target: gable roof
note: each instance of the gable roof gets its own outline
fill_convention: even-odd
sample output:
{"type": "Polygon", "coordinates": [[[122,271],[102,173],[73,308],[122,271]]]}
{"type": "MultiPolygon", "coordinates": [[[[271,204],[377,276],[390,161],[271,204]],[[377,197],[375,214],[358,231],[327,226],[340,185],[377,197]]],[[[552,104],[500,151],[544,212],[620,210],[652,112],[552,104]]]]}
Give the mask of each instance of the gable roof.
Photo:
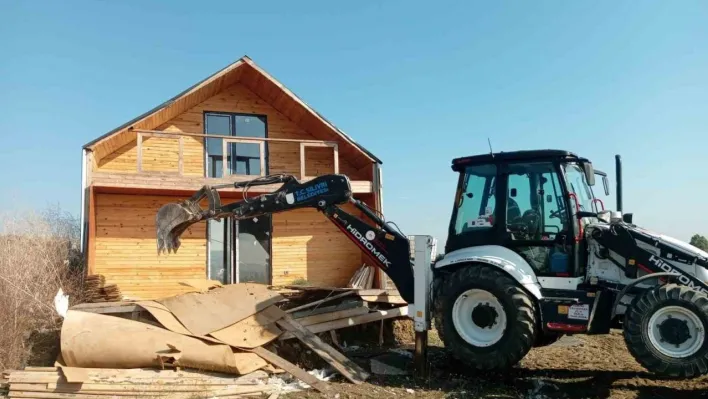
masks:
{"type": "Polygon", "coordinates": [[[98,159],[135,139],[136,135],[133,129],[153,129],[233,84],[241,83],[295,123],[316,137],[322,139],[331,139],[331,135],[335,135],[340,143],[340,153],[349,151],[349,155],[371,162],[383,163],[380,159],[362,146],[311,107],[281,83],[257,65],[247,55],[243,57],[192,86],[154,108],[95,139],[84,145],[85,149],[94,150],[98,159]]]}

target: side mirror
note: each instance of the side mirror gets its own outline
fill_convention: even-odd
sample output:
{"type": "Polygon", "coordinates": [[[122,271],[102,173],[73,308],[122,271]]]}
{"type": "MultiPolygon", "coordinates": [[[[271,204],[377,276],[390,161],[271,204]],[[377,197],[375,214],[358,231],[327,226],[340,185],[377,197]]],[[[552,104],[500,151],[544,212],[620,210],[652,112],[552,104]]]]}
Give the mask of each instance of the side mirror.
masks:
{"type": "Polygon", "coordinates": [[[517,190],[516,188],[512,188],[510,191],[510,195],[513,199],[514,198],[517,196],[517,190]]]}
{"type": "Polygon", "coordinates": [[[605,195],[608,196],[610,195],[609,182],[607,176],[603,176],[602,179],[605,195]]]}
{"type": "Polygon", "coordinates": [[[593,166],[591,162],[585,162],[582,164],[584,169],[586,179],[589,186],[594,186],[595,184],[595,175],[593,166]]]}

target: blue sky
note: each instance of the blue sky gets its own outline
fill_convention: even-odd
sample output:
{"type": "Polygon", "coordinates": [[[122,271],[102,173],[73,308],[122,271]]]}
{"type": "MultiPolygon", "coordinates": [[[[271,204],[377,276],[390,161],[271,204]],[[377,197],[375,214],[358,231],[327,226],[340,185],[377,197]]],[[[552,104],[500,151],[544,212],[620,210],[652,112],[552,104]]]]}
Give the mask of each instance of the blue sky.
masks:
{"type": "Polygon", "coordinates": [[[490,2],[474,1],[444,2],[392,1],[333,2],[329,1],[276,2],[96,1],[51,2],[6,0],[0,3],[0,168],[3,178],[1,209],[11,211],[57,204],[78,215],[80,199],[80,146],[154,106],[247,53],[254,60],[384,161],[385,213],[409,234],[433,234],[442,240],[446,234],[456,179],[449,166],[453,157],[488,152],[488,137],[495,151],[538,148],[567,148],[593,160],[596,167],[612,173],[614,153],[621,153],[625,162],[625,209],[634,212],[637,223],[686,240],[695,232],[708,233],[705,177],[708,166],[708,3],[699,1],[490,2]]]}

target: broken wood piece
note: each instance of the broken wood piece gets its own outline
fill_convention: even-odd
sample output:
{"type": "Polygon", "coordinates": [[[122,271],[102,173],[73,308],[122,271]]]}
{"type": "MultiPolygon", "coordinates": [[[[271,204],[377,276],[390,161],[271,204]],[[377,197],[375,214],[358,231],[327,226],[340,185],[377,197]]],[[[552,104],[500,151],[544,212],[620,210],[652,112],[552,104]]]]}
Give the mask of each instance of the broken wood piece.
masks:
{"type": "Polygon", "coordinates": [[[286,315],[276,322],[280,327],[296,336],[298,338],[343,375],[347,379],[356,384],[362,384],[370,375],[362,369],[354,362],[316,336],[296,321],[290,315],[286,315]]]}
{"type": "MultiPolygon", "coordinates": [[[[409,311],[408,306],[404,306],[393,309],[373,311],[367,314],[332,321],[308,326],[306,328],[314,334],[331,330],[339,329],[371,322],[393,318],[407,316],[409,311]]],[[[281,335],[280,340],[287,340],[295,337],[292,333],[286,332],[285,334],[281,335]]]]}
{"type": "Polygon", "coordinates": [[[337,348],[342,349],[342,347],[339,342],[337,334],[335,330],[331,330],[329,331],[330,335],[330,338],[334,344],[337,348]]]}
{"type": "Polygon", "coordinates": [[[300,318],[296,318],[297,322],[304,326],[307,326],[335,320],[345,318],[361,315],[369,312],[369,308],[365,307],[358,307],[356,308],[314,315],[300,318]]]}
{"type": "Polygon", "coordinates": [[[286,310],[286,313],[292,313],[304,309],[308,309],[308,308],[340,298],[353,294],[356,291],[350,290],[336,295],[327,297],[323,299],[319,300],[303,305],[290,309],[286,310]]]}
{"type": "Polygon", "coordinates": [[[407,304],[407,302],[400,296],[378,295],[380,296],[368,295],[360,295],[363,301],[374,303],[378,303],[401,304],[407,304]]]}
{"type": "Polygon", "coordinates": [[[338,311],[361,307],[365,307],[366,306],[364,301],[357,297],[356,298],[352,297],[343,299],[342,302],[335,304],[329,304],[310,309],[306,309],[290,313],[293,318],[298,319],[315,315],[319,314],[330,313],[338,311]]]}
{"type": "Polygon", "coordinates": [[[303,382],[317,390],[323,393],[327,392],[329,390],[329,386],[304,370],[286,360],[274,353],[262,347],[257,347],[250,350],[253,353],[270,363],[284,370],[303,382]]]}

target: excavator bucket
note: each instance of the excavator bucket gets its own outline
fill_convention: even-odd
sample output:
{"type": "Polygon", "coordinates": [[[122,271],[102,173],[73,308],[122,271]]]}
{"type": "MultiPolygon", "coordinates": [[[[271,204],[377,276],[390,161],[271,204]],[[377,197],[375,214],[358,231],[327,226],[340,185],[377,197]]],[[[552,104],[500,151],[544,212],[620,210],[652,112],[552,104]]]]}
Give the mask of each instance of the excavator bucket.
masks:
{"type": "Polygon", "coordinates": [[[215,215],[215,211],[220,205],[220,201],[218,193],[215,188],[208,186],[204,186],[190,198],[179,203],[172,203],[162,206],[158,211],[156,216],[157,250],[158,254],[176,252],[179,248],[181,244],[180,237],[188,227],[203,220],[215,215]],[[203,198],[208,198],[209,206],[209,210],[202,210],[199,204],[203,198]]]}
{"type": "Polygon", "coordinates": [[[177,251],[181,244],[180,239],[181,234],[191,225],[198,222],[201,219],[195,215],[190,211],[189,207],[181,203],[172,203],[162,206],[159,210],[156,217],[157,247],[158,254],[165,252],[169,253],[177,251]]]}

